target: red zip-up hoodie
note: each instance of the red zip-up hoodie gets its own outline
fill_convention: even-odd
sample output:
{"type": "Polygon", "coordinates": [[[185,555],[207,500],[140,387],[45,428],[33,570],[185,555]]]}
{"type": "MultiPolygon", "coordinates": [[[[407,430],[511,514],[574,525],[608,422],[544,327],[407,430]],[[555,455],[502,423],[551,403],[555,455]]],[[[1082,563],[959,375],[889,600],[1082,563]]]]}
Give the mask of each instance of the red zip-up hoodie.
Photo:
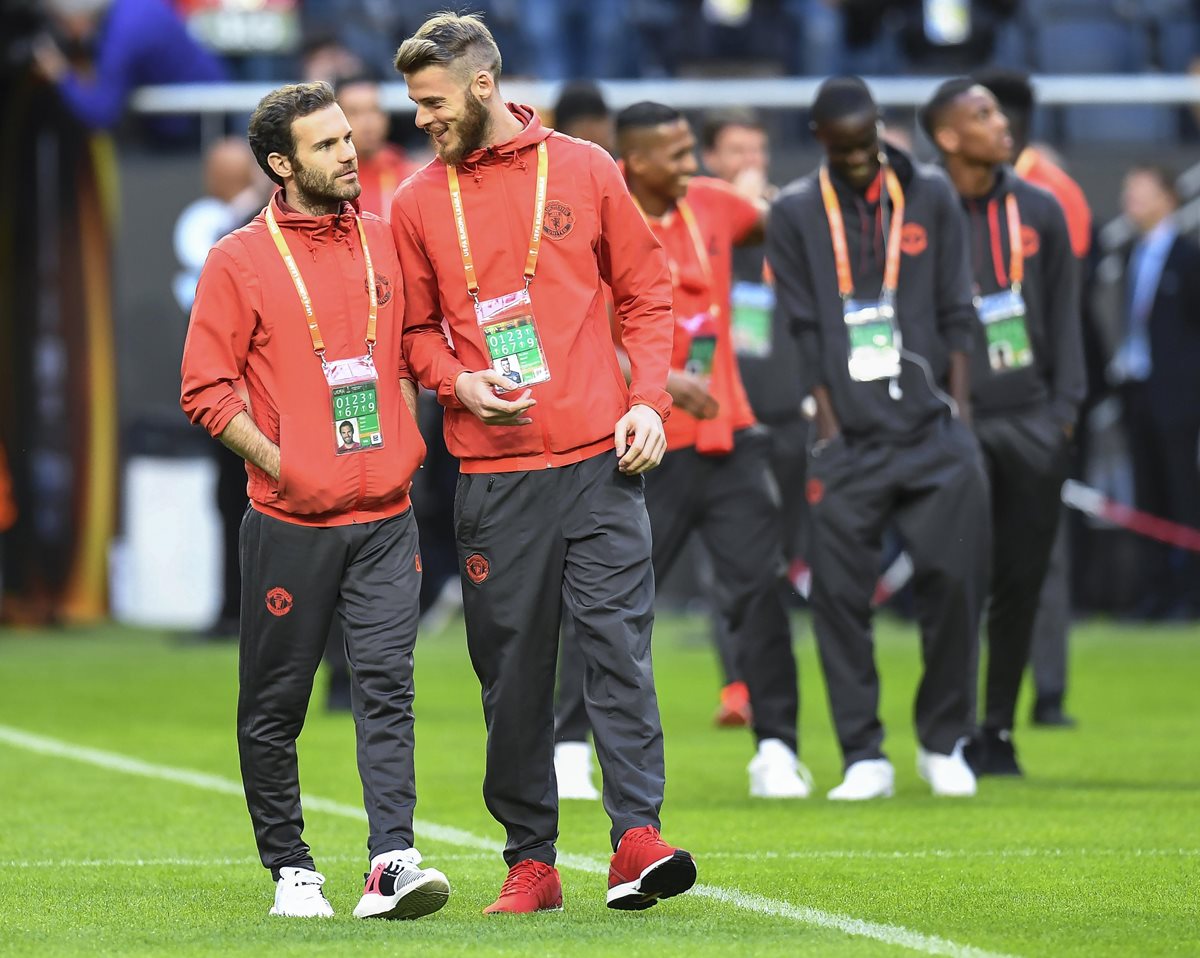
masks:
{"type": "MultiPolygon", "coordinates": [[[[248,462],[248,494],[254,508],[276,518],[308,526],[333,526],[388,518],[408,509],[411,477],[424,458],[425,446],[400,392],[400,379],[412,379],[402,355],[400,322],[403,314],[403,291],[399,264],[388,225],[370,213],[362,216],[374,268],[378,308],[375,361],[383,447],[339,456],[329,388],[311,339],[302,302],[266,225],[265,210],[244,227],[223,237],[210,253],[200,277],[183,355],[181,406],[190,419],[217,437],[245,406],[233,385],[243,379],[253,420],[266,437],[280,446],[280,478],[277,482],[248,462]]],[[[365,355],[369,297],[364,259],[355,219],[357,204],[344,203],[339,214],[315,217],[300,213],[283,203],[282,190],[272,198],[274,214],[307,287],[329,360],[365,355]]]]}
{"type": "Polygon", "coordinates": [[[454,393],[454,382],[461,373],[491,366],[466,281],[444,163],[437,158],[401,185],[393,201],[391,222],[405,279],[404,351],[409,365],[422,384],[435,390],[446,409],[445,432],[448,447],[466,473],[520,471],[568,465],[613,449],[614,425],[633,403],[649,405],[665,419],[672,403],[665,389],[674,335],[671,279],[665,254],[637,211],[615,162],[599,147],[545,128],[530,107],[508,104],[524,128],[510,141],[470,154],[458,168],[464,209],[481,301],[521,290],[534,215],[538,142],[547,142],[549,169],[540,254],[529,294],[551,379],[532,387],[537,404],[527,414],[534,422],[524,426],[488,426],[463,407],[454,393]],[[610,284],[623,342],[632,366],[632,382],[626,387],[612,339],[602,282],[610,284]],[[454,346],[446,340],[444,318],[454,346]]]}

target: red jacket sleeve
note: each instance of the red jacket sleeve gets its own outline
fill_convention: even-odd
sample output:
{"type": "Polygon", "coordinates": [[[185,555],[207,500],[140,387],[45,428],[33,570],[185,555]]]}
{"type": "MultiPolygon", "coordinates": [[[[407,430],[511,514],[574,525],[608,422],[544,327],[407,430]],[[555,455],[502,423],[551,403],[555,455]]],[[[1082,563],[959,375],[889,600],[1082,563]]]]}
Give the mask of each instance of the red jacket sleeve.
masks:
{"type": "Polygon", "coordinates": [[[257,279],[239,267],[234,257],[222,247],[215,247],[209,254],[200,276],[184,348],[181,371],[181,407],[192,423],[201,425],[214,437],[219,436],[234,417],[247,407],[234,390],[233,383],[242,377],[256,320],[256,313],[250,298],[259,290],[257,279]]]}
{"type": "Polygon", "coordinates": [[[463,408],[455,392],[455,383],[460,373],[470,371],[459,360],[448,342],[442,326],[442,313],[435,271],[425,251],[419,210],[416,206],[413,189],[402,187],[392,200],[391,223],[404,282],[403,355],[409,369],[423,386],[435,391],[442,405],[451,408],[463,408]]]}
{"type": "Polygon", "coordinates": [[[591,175],[600,213],[600,238],[598,257],[601,276],[610,286],[621,332],[621,342],[630,360],[631,374],[629,403],[651,406],[665,420],[670,413],[671,399],[665,388],[670,365],[674,331],[674,323],[671,310],[672,286],[666,255],[636,207],[615,162],[597,146],[591,149],[591,175]]]}
{"type": "Polygon", "coordinates": [[[731,241],[735,246],[740,244],[748,234],[758,227],[763,218],[762,210],[722,181],[717,181],[711,184],[715,211],[721,221],[727,224],[731,241]]]}

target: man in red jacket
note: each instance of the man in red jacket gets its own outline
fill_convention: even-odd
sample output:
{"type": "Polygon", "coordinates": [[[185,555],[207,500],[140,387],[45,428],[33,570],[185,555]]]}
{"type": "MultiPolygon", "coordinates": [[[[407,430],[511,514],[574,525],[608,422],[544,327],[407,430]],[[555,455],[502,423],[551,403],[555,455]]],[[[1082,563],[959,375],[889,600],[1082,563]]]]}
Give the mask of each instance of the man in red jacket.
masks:
{"type": "Polygon", "coordinates": [[[484,796],[491,814],[506,827],[508,878],[487,913],[537,911],[562,907],[561,883],[555,865],[558,812],[553,763],[553,693],[560,621],[564,611],[574,619],[587,664],[585,694],[601,765],[613,847],[607,902],[612,908],[641,909],[691,888],[697,874],[692,856],[663,842],[658,831],[664,781],[662,737],[649,654],[654,596],[650,535],[641,474],[662,460],[672,333],[670,278],[664,254],[632,203],[613,159],[595,146],[544,128],[531,108],[504,103],[498,90],[501,56],[489,31],[477,16],[438,14],[400,47],[395,62],[417,107],[416,124],[430,136],[438,157],[404,184],[393,201],[392,224],[405,278],[405,357],[416,375],[445,404],[448,449],[462,462],[455,517],[469,649],[482,689],[488,740],[484,796]],[[628,388],[613,346],[602,283],[609,283],[632,369],[628,388]],[[504,376],[505,359],[522,374],[519,385],[504,376]]]}
{"type": "Polygon", "coordinates": [[[332,619],[340,618],[353,675],[358,760],[369,827],[370,871],[355,917],[416,918],[442,907],[450,889],[442,872],[419,868],[420,856],[412,847],[414,806],[412,654],[417,630],[420,561],[408,490],[425,450],[414,421],[415,386],[401,354],[401,271],[390,232],[382,219],[358,211],[357,160],[348,124],[325,82],[284,86],[263,98],[250,121],[249,140],[259,165],[280,188],[255,220],[217,242],[201,273],[183,358],[181,404],[188,417],[246,460],[250,506],[242,522],[240,549],[242,588],[238,729],[243,784],[262,862],[277,880],[273,916],[324,917],[333,915],[303,833],[295,746],[332,619]],[[234,387],[244,382],[249,406],[234,387]]]}

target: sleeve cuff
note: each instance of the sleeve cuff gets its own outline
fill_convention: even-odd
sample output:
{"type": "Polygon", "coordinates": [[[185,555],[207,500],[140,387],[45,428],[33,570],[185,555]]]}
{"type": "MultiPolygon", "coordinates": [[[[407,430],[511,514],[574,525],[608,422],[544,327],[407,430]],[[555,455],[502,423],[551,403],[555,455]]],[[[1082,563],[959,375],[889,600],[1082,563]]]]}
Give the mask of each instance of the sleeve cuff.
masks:
{"type": "Polygon", "coordinates": [[[437,397],[440,404],[447,409],[462,409],[466,408],[458,398],[455,389],[455,385],[458,378],[463,372],[470,372],[465,367],[461,366],[440,382],[437,389],[437,397]]]}
{"type": "Polygon", "coordinates": [[[665,390],[656,390],[650,393],[634,392],[630,394],[629,407],[640,404],[648,406],[656,411],[664,422],[669,418],[673,402],[669,393],[665,390]]]}
{"type": "Polygon", "coordinates": [[[247,409],[245,402],[232,393],[229,397],[216,406],[201,422],[213,438],[218,438],[236,416],[247,409]]]}

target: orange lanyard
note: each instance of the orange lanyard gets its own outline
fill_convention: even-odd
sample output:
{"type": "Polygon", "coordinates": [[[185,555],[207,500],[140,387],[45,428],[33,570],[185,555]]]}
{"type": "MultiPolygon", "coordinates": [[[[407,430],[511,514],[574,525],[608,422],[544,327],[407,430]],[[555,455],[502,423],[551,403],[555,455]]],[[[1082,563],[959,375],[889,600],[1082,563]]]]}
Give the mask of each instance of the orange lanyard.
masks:
{"type": "MultiPolygon", "coordinates": [[[[447,177],[462,261],[469,294],[478,303],[479,286],[469,240],[461,190],[456,166],[447,166],[447,177]]],[[[526,290],[534,278],[541,242],[542,227],[548,180],[548,153],[545,140],[537,144],[538,161],[534,219],[524,273],[526,290]]]]}
{"type": "MultiPolygon", "coordinates": [[[[854,285],[847,246],[845,229],[839,202],[826,167],[822,165],[819,172],[820,187],[828,221],[834,252],[839,292],[843,300],[851,299],[854,294],[854,285]]],[[[900,266],[901,239],[905,207],[905,200],[898,178],[890,166],[884,168],[884,178],[893,209],[893,216],[887,240],[885,269],[881,297],[894,296],[898,286],[900,266]]]]}
{"type": "MultiPolygon", "coordinates": [[[[325,365],[325,346],[312,305],[311,299],[296,262],[276,221],[271,203],[266,210],[266,221],[276,247],[291,277],[306,314],[308,327],[314,351],[325,365]]],[[[374,271],[364,227],[361,218],[356,214],[355,218],[362,245],[366,270],[366,279],[369,295],[369,312],[366,335],[368,355],[372,355],[376,340],[378,305],[374,271]]]]}
{"type": "MultiPolygon", "coordinates": [[[[677,210],[687,230],[710,293],[710,314],[716,318],[720,311],[714,295],[714,273],[710,255],[706,246],[693,210],[686,199],[679,199],[676,204],[677,210]]],[[[638,200],[630,194],[647,225],[652,225],[652,219],[645,211],[638,200]]],[[[678,273],[678,265],[671,261],[670,265],[673,277],[678,273]]]]}
{"type": "Polygon", "coordinates": [[[1021,233],[1022,227],[1016,197],[1011,191],[1006,198],[1006,208],[1010,249],[1010,264],[1009,275],[1011,288],[1019,294],[1023,281],[1023,272],[1024,266],[1023,245],[1021,233]]]}

